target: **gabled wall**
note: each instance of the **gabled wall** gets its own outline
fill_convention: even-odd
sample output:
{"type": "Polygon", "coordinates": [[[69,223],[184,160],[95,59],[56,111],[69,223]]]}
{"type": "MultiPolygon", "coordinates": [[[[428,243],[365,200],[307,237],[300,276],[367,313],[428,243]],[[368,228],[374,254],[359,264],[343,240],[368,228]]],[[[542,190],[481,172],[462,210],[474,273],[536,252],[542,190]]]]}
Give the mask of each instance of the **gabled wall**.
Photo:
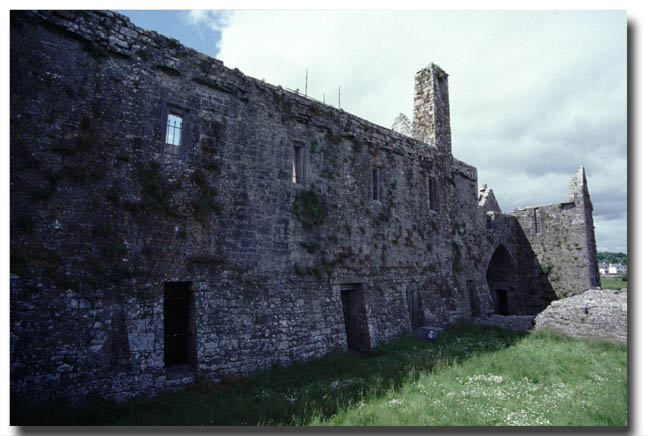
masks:
{"type": "Polygon", "coordinates": [[[562,298],[581,293],[589,289],[600,286],[600,279],[597,266],[596,247],[592,215],[593,210],[588,191],[585,171],[582,166],[570,182],[568,201],[563,203],[520,209],[510,212],[512,216],[516,217],[539,260],[542,265],[544,273],[548,278],[558,297],[562,298]]]}

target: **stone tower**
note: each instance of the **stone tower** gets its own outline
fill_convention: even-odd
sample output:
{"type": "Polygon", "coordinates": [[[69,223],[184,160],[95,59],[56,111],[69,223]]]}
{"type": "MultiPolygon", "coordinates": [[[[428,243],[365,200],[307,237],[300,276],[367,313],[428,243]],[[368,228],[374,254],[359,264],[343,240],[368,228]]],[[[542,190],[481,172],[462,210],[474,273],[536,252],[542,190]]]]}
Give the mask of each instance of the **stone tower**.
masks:
{"type": "Polygon", "coordinates": [[[435,64],[431,64],[417,72],[415,80],[413,131],[413,138],[437,147],[443,153],[451,154],[451,138],[448,85],[448,76],[446,72],[435,64]]]}

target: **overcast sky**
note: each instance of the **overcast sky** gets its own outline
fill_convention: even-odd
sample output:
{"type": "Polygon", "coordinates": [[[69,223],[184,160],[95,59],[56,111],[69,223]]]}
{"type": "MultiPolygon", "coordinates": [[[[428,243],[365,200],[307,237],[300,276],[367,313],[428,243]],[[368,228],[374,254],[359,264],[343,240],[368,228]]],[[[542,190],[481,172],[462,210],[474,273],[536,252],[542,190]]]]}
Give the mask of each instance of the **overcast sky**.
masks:
{"type": "Polygon", "coordinates": [[[400,112],[412,120],[414,73],[433,61],[449,73],[450,101],[453,155],[478,168],[479,182],[493,188],[502,210],[567,201],[569,179],[584,164],[593,203],[598,251],[627,251],[626,34],[626,12],[603,11],[543,12],[326,11],[294,11],[162,12],[127,12],[136,24],[178,38],[184,43],[224,61],[225,65],[257,78],[303,92],[306,69],[308,69],[308,95],[337,105],[337,89],[341,86],[341,105],[344,110],[388,128],[400,112]]]}

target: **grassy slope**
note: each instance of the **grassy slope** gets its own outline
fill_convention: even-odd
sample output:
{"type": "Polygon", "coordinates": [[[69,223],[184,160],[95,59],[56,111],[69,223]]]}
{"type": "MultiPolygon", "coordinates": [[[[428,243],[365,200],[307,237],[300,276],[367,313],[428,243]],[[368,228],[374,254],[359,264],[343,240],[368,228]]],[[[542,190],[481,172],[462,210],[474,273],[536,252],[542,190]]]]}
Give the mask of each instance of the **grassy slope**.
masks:
{"type": "Polygon", "coordinates": [[[231,380],[215,386],[203,383],[185,392],[165,394],[152,399],[141,399],[119,404],[104,400],[82,410],[69,409],[61,405],[26,415],[17,406],[12,409],[12,424],[123,425],[401,425],[623,425],[626,419],[626,347],[598,344],[535,333],[528,336],[495,328],[457,326],[447,329],[436,343],[428,343],[405,337],[360,356],[336,352],[322,358],[284,368],[279,367],[255,373],[247,380],[231,380]]]}
{"type": "Polygon", "coordinates": [[[617,290],[623,288],[628,288],[627,281],[623,280],[621,275],[614,276],[601,276],[600,281],[601,279],[601,289],[610,289],[617,290]]]}
{"type": "Polygon", "coordinates": [[[421,376],[418,380],[380,397],[374,397],[321,423],[332,425],[422,425],[428,426],[553,425],[565,426],[574,425],[623,426],[626,420],[627,392],[625,347],[571,340],[543,333],[535,333],[506,350],[478,355],[445,371],[421,376]]]}

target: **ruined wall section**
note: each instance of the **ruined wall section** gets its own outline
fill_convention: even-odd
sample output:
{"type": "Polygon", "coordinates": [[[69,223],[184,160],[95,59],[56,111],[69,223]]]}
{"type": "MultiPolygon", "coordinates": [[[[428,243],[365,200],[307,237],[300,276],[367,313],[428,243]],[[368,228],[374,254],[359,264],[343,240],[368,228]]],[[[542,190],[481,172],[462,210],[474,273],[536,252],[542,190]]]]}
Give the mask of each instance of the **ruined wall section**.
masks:
{"type": "Polygon", "coordinates": [[[596,261],[596,249],[592,217],[592,206],[589,196],[584,169],[581,167],[577,175],[570,180],[569,201],[557,204],[517,209],[508,214],[516,217],[539,260],[543,271],[559,298],[566,297],[581,293],[593,287],[601,286],[596,261]]]}
{"type": "Polygon", "coordinates": [[[480,274],[478,262],[479,256],[478,241],[483,235],[476,218],[478,213],[476,200],[477,196],[477,169],[457,159],[452,160],[452,177],[449,182],[453,193],[453,202],[451,208],[452,233],[450,239],[452,246],[447,248],[452,254],[452,262],[446,266],[452,273],[453,302],[459,319],[471,316],[470,299],[470,292],[479,278],[480,274]]]}
{"type": "Polygon", "coordinates": [[[570,201],[583,205],[584,222],[585,226],[586,254],[589,271],[590,288],[600,287],[600,278],[598,266],[597,251],[595,237],[593,218],[593,206],[589,194],[584,166],[581,166],[575,176],[570,180],[569,197],[570,201]]]}
{"type": "Polygon", "coordinates": [[[496,300],[495,289],[490,288],[487,278],[489,268],[492,262],[497,262],[497,249],[502,246],[510,258],[511,264],[507,266],[505,279],[511,282],[514,289],[507,293],[507,315],[533,315],[539,313],[556,298],[556,293],[551,284],[543,273],[541,264],[523,229],[515,218],[503,213],[489,211],[484,214],[482,219],[486,221],[485,237],[481,242],[482,255],[480,263],[480,271],[483,271],[483,280],[482,285],[490,292],[491,310],[496,313],[496,300]]]}
{"type": "Polygon", "coordinates": [[[467,311],[453,274],[456,198],[475,181],[457,175],[438,148],[393,132],[336,109],[248,77],[163,36],[137,28],[127,18],[110,12],[12,12],[11,17],[11,384],[12,395],[41,400],[62,396],[73,401],[96,395],[120,398],[184,386],[198,376],[244,375],[257,368],[313,357],[347,346],[341,297],[342,285],[362,283],[370,345],[394,338],[422,320],[440,325],[466,318],[467,311]],[[191,282],[195,307],[196,367],[174,372],[164,366],[163,291],[165,282],[191,282]],[[166,116],[170,112],[183,114],[183,143],[177,150],[164,145],[166,116]],[[292,183],[292,161],[295,146],[305,151],[305,183],[292,183]],[[436,179],[437,204],[429,208],[429,179],[436,179]],[[379,170],[378,187],[373,186],[374,170],[379,170]]]}
{"type": "Polygon", "coordinates": [[[496,300],[495,289],[491,289],[487,277],[489,269],[499,247],[503,247],[511,261],[504,278],[513,287],[506,296],[509,315],[535,314],[541,311],[555,298],[555,294],[541,272],[541,268],[533,250],[517,220],[500,212],[494,193],[490,189],[484,188],[477,192],[477,172],[475,168],[455,159],[453,163],[453,186],[456,193],[451,213],[453,226],[452,243],[453,263],[448,267],[452,268],[455,287],[459,290],[457,300],[462,316],[481,316],[496,313],[496,300]]]}
{"type": "Polygon", "coordinates": [[[502,213],[498,203],[493,191],[485,184],[479,188],[479,193],[478,202],[479,208],[485,212],[491,211],[493,212],[502,213]]]}

